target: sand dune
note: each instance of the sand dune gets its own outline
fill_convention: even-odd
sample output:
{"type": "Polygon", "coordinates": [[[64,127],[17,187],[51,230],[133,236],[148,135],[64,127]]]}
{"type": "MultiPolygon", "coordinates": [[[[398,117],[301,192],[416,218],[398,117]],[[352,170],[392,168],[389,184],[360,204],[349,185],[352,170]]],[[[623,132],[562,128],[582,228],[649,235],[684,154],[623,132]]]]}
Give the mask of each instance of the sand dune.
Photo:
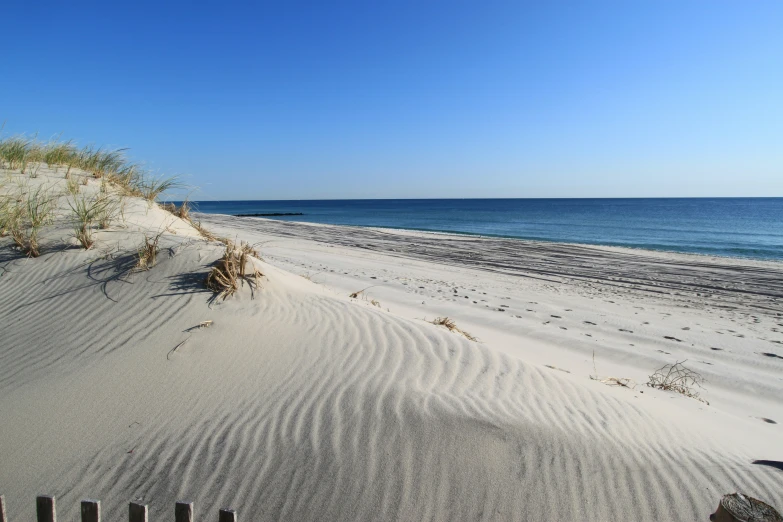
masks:
{"type": "MultiPolygon", "coordinates": [[[[247,287],[234,299],[214,303],[201,282],[211,264],[222,254],[222,244],[205,241],[179,221],[163,237],[162,261],[147,273],[127,273],[138,238],[169,219],[160,209],[145,210],[141,202],[127,224],[101,236],[102,252],[63,248],[31,260],[18,256],[3,238],[0,285],[0,485],[13,519],[32,517],[34,494],[56,494],[62,519],[76,519],[79,498],[102,498],[105,513],[124,514],[127,501],[139,498],[150,505],[152,520],[171,515],[175,499],[193,499],[200,518],[222,506],[234,506],[244,520],[704,520],[723,494],[737,489],[779,505],[783,504],[780,470],[752,464],[755,459],[783,460],[779,427],[734,413],[731,397],[770,412],[763,396],[754,402],[739,391],[744,379],[727,383],[709,405],[656,390],[611,388],[584,375],[586,348],[557,346],[535,332],[515,329],[512,311],[469,309],[455,298],[416,308],[422,294],[387,283],[376,289],[383,308],[349,297],[340,286],[379,281],[353,271],[382,271],[391,282],[393,265],[413,279],[424,274],[461,288],[464,279],[486,292],[496,284],[515,291],[511,281],[478,278],[471,268],[446,267],[433,253],[442,238],[428,237],[418,253],[335,249],[351,237],[342,229],[321,242],[299,239],[262,245],[263,289],[253,297],[247,287]],[[440,312],[460,312],[461,323],[482,339],[478,344],[415,317],[440,312]],[[295,261],[341,267],[343,279],[301,278],[295,261]],[[523,355],[534,351],[570,373],[549,368],[523,355]],[[191,329],[207,319],[212,327],[191,329]]],[[[607,368],[634,368],[657,360],[618,346],[605,352],[607,368]]],[[[282,237],[277,224],[246,230],[216,218],[212,224],[218,231],[252,239],[282,237]]],[[[776,360],[758,356],[756,373],[768,373],[761,386],[775,391],[776,360]]],[[[777,301],[767,302],[760,291],[743,302],[770,321],[777,301]]],[[[618,260],[610,249],[596,249],[594,262],[609,279],[618,260]]],[[[579,295],[537,287],[538,297],[550,295],[552,311],[561,300],[582,307],[579,295]]],[[[634,299],[639,304],[678,313],[677,304],[634,299]]],[[[721,277],[719,299],[739,293],[721,277]]],[[[563,345],[580,334],[557,328],[563,345]]],[[[773,266],[743,276],[758,282],[773,266]]],[[[614,316],[633,316],[630,307],[614,316]]],[[[298,228],[301,239],[313,229],[298,228]]],[[[693,267],[694,278],[708,276],[693,267]]]]}

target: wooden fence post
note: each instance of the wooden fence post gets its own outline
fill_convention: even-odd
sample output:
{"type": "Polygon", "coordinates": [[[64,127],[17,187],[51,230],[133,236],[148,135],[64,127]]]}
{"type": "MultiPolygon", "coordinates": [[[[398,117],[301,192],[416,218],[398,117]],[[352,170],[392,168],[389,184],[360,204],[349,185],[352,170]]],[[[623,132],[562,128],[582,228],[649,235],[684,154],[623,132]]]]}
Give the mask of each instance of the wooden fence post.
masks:
{"type": "Polygon", "coordinates": [[[100,501],[94,500],[81,500],[81,522],[100,522],[100,501]]]}
{"type": "Polygon", "coordinates": [[[5,505],[5,500],[3,495],[0,495],[0,522],[8,522],[5,505]]]}
{"type": "Polygon", "coordinates": [[[186,502],[178,501],[175,505],[175,522],[193,522],[194,517],[193,512],[193,502],[186,502]]]}
{"type": "Polygon", "coordinates": [[[236,522],[237,520],[236,511],[230,509],[222,508],[219,512],[219,522],[236,522]]]}
{"type": "Polygon", "coordinates": [[[56,522],[55,496],[48,496],[42,495],[37,497],[36,501],[37,517],[37,522],[56,522]]]}
{"type": "Polygon", "coordinates": [[[131,502],[129,505],[129,522],[148,522],[148,509],[147,505],[131,502]]]}

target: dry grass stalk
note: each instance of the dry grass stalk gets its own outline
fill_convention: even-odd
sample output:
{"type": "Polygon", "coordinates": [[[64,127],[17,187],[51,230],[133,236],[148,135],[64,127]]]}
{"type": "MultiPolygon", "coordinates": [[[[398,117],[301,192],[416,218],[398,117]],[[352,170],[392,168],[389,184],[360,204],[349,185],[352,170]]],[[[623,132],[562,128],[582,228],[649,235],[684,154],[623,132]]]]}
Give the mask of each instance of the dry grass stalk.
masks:
{"type": "Polygon", "coordinates": [[[190,203],[186,198],[176,209],[174,214],[181,219],[188,221],[190,221],[189,213],[191,209],[190,203]]]}
{"type": "Polygon", "coordinates": [[[676,392],[691,398],[696,399],[709,405],[709,402],[699,396],[699,392],[695,388],[703,388],[702,384],[706,381],[702,375],[695,371],[689,369],[682,364],[688,360],[683,361],[664,366],[654,372],[648,379],[647,386],[663,390],[676,392]]]}
{"type": "Polygon", "coordinates": [[[146,236],[143,243],[137,252],[137,262],[132,270],[136,272],[149,270],[151,268],[155,265],[159,248],[158,244],[162,233],[160,233],[155,236],[151,237],[146,236]]]}
{"type": "Polygon", "coordinates": [[[227,245],[229,241],[225,238],[219,238],[209,231],[202,226],[200,221],[197,222],[189,219],[188,220],[190,223],[200,234],[204,238],[209,241],[219,241],[227,245]]]}
{"type": "Polygon", "coordinates": [[[629,378],[607,377],[599,377],[597,371],[595,361],[595,351],[593,351],[593,359],[594,373],[589,376],[591,380],[595,380],[608,385],[612,386],[616,386],[625,387],[631,389],[635,389],[637,384],[634,380],[629,378]]]}
{"type": "Polygon", "coordinates": [[[191,208],[189,201],[186,199],[178,206],[174,203],[169,202],[161,204],[161,208],[167,211],[173,215],[178,217],[183,220],[190,221],[189,213],[191,208]]]}
{"type": "Polygon", "coordinates": [[[438,326],[444,326],[450,331],[458,333],[462,335],[469,340],[475,342],[479,340],[467,332],[459,328],[453,320],[447,317],[439,317],[434,320],[431,323],[438,326]]]}
{"type": "Polygon", "coordinates": [[[378,285],[373,285],[368,287],[367,287],[358,291],[354,292],[350,294],[349,295],[350,298],[358,298],[362,293],[371,288],[378,285]]]}
{"type": "Polygon", "coordinates": [[[208,288],[217,294],[216,298],[223,300],[233,295],[246,280],[252,289],[260,288],[260,280],[263,275],[255,266],[251,259],[260,257],[258,252],[250,245],[246,243],[235,244],[228,242],[223,256],[210,271],[206,279],[205,283],[208,288]],[[249,264],[251,271],[247,270],[249,264]]]}

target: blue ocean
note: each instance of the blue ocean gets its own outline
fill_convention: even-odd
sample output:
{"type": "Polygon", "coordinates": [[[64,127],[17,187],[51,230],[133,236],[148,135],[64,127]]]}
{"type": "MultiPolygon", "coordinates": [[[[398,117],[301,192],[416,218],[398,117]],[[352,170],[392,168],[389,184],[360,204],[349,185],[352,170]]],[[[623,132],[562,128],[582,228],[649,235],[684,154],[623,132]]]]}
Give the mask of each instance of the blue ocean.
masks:
{"type": "Polygon", "coordinates": [[[235,215],[296,213],[301,215],[269,216],[275,219],[331,224],[444,232],[600,245],[605,245],[761,259],[783,260],[783,198],[657,198],[653,199],[457,199],[253,201],[203,201],[193,204],[199,212],[235,215]]]}

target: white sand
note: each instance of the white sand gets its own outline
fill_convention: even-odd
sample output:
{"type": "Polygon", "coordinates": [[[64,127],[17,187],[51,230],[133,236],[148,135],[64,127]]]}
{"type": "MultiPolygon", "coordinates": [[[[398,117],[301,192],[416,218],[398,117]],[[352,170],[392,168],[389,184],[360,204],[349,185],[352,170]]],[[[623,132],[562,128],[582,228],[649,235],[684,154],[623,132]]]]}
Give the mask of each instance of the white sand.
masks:
{"type": "Polygon", "coordinates": [[[783,359],[760,354],[782,354],[781,264],[431,235],[201,216],[212,231],[261,243],[264,288],[253,299],[247,286],[238,297],[209,307],[202,280],[223,245],[201,241],[189,225],[140,201],[133,201],[124,226],[99,233],[96,248],[88,252],[69,245],[67,222],[46,234],[40,259],[24,259],[0,238],[0,486],[12,519],[33,518],[35,494],[57,494],[59,515],[65,520],[77,519],[80,498],[101,498],[107,520],[123,519],[129,499],[149,502],[151,519],[171,518],[175,499],[193,499],[199,518],[215,516],[219,506],[236,507],[242,520],[705,520],[723,494],[739,490],[783,508],[782,471],[753,460],[783,461],[782,427],[759,418],[783,421],[783,359]],[[593,350],[599,376],[631,377],[641,384],[656,367],[682,359],[708,379],[703,402],[639,385],[634,389],[611,387],[591,379],[593,350]],[[147,273],[125,274],[143,234],[167,228],[160,263],[147,273]],[[445,315],[482,340],[476,344],[423,320],[445,315]],[[657,281],[662,292],[648,292],[641,280],[657,281]],[[185,331],[205,320],[215,321],[210,328],[185,331]],[[347,294],[372,285],[358,300],[347,294]]]}

